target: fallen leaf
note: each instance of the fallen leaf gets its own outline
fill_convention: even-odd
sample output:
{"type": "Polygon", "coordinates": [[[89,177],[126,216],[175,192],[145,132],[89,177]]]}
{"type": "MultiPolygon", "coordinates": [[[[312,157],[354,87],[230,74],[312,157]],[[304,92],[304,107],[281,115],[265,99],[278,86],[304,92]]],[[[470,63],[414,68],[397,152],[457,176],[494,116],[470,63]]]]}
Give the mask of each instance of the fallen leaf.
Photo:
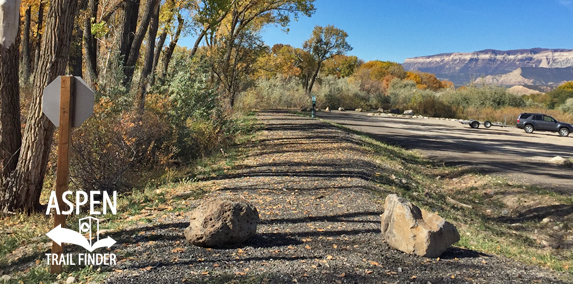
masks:
{"type": "Polygon", "coordinates": [[[216,263],[212,266],[217,267],[221,266],[220,265],[216,263]]]}
{"type": "Polygon", "coordinates": [[[247,274],[244,272],[236,272],[236,275],[240,275],[243,276],[247,274]]]}
{"type": "Polygon", "coordinates": [[[182,252],[183,252],[187,249],[179,247],[174,249],[171,251],[175,253],[182,252]]]}
{"type": "Polygon", "coordinates": [[[306,244],[305,249],[309,249],[310,251],[311,248],[308,244],[307,246],[306,244]]]}
{"type": "Polygon", "coordinates": [[[455,275],[451,275],[451,278],[454,279],[455,279],[455,275]]]}
{"type": "Polygon", "coordinates": [[[140,270],[144,270],[148,271],[152,269],[153,267],[152,266],[148,266],[148,267],[143,268],[140,270]]]}
{"type": "Polygon", "coordinates": [[[208,275],[210,273],[207,271],[205,271],[200,274],[204,275],[208,275]]]}
{"type": "Polygon", "coordinates": [[[335,244],[333,244],[333,248],[337,249],[335,248],[339,247],[335,244]]]}
{"type": "Polygon", "coordinates": [[[369,262],[371,265],[378,266],[379,266],[379,263],[375,261],[371,261],[369,262]]]}
{"type": "Polygon", "coordinates": [[[417,276],[414,275],[410,278],[413,279],[417,279],[417,276]]]}
{"type": "Polygon", "coordinates": [[[366,275],[367,274],[370,274],[374,272],[371,270],[365,270],[366,275]]]}
{"type": "Polygon", "coordinates": [[[345,273],[341,273],[343,274],[337,275],[336,276],[341,278],[345,277],[345,273]]]}
{"type": "Polygon", "coordinates": [[[329,255],[328,254],[326,258],[329,260],[333,259],[333,256],[329,255]]]}

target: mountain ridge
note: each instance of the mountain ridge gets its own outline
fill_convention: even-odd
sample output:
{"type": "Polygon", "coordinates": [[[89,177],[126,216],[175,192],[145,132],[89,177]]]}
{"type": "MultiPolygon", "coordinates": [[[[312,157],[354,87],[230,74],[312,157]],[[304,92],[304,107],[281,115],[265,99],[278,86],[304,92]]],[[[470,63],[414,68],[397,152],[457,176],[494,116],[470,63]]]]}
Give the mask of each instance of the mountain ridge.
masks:
{"type": "MultiPolygon", "coordinates": [[[[488,49],[467,53],[458,52],[416,57],[406,59],[403,64],[404,69],[408,71],[416,70],[435,74],[438,78],[452,81],[457,85],[463,85],[471,82],[476,78],[510,73],[517,69],[526,67],[539,68],[560,68],[573,67],[573,49],[561,49],[534,48],[530,49],[502,50],[488,49]]],[[[544,79],[540,79],[532,78],[536,81],[547,81],[544,79]]],[[[572,76],[571,78],[567,80],[573,80],[572,76]]]]}

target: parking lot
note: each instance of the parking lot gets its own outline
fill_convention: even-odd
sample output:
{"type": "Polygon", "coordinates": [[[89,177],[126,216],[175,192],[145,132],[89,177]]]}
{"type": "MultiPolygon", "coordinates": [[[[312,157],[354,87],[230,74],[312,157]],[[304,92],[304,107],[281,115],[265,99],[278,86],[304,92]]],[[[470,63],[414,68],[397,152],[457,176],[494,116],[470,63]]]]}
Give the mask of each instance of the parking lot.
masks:
{"type": "Polygon", "coordinates": [[[507,177],[509,181],[537,185],[560,192],[573,192],[573,184],[571,178],[573,170],[570,166],[556,165],[550,161],[553,157],[560,156],[566,158],[572,158],[573,135],[569,137],[560,137],[557,133],[545,132],[535,132],[529,135],[520,129],[513,127],[499,127],[493,126],[487,129],[482,126],[477,129],[473,129],[456,121],[447,120],[383,116],[370,116],[365,113],[332,111],[317,113],[317,117],[366,133],[372,138],[389,144],[398,145],[405,148],[418,150],[425,156],[434,160],[442,161],[449,165],[459,165],[468,166],[482,173],[501,175],[507,177]]]}

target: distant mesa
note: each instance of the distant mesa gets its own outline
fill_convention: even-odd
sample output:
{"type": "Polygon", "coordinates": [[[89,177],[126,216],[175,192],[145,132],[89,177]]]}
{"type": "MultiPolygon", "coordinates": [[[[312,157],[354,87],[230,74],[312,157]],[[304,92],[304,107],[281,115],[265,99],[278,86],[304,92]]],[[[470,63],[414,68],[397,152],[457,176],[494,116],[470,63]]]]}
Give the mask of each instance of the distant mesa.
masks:
{"type": "Polygon", "coordinates": [[[463,85],[476,80],[480,83],[511,86],[518,85],[557,86],[563,82],[573,80],[573,49],[554,49],[534,48],[532,49],[524,49],[504,51],[490,49],[469,53],[446,53],[435,55],[409,58],[402,64],[405,70],[411,71],[416,70],[435,74],[440,79],[445,79],[453,82],[457,85],[463,85]]]}

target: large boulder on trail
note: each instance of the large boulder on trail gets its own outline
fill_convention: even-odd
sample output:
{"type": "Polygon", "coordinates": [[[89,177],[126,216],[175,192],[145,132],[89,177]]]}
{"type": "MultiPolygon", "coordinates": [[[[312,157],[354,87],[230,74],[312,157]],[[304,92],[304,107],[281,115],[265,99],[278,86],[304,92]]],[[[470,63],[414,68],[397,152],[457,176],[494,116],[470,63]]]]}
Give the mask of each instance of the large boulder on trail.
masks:
{"type": "Polygon", "coordinates": [[[194,245],[204,247],[218,247],[235,244],[239,244],[244,242],[255,235],[259,219],[259,215],[256,207],[247,201],[242,199],[212,199],[206,201],[191,212],[189,227],[185,229],[184,233],[186,239],[194,245]]]}
{"type": "Polygon", "coordinates": [[[405,115],[413,116],[414,115],[414,111],[412,110],[405,110],[404,112],[404,116],[405,115]]]}
{"type": "Polygon", "coordinates": [[[385,200],[385,210],[381,217],[381,225],[382,236],[389,245],[394,248],[407,253],[427,257],[438,257],[443,253],[453,244],[459,241],[460,237],[456,228],[450,223],[438,215],[419,208],[405,199],[401,198],[394,194],[387,196],[385,200]]]}

